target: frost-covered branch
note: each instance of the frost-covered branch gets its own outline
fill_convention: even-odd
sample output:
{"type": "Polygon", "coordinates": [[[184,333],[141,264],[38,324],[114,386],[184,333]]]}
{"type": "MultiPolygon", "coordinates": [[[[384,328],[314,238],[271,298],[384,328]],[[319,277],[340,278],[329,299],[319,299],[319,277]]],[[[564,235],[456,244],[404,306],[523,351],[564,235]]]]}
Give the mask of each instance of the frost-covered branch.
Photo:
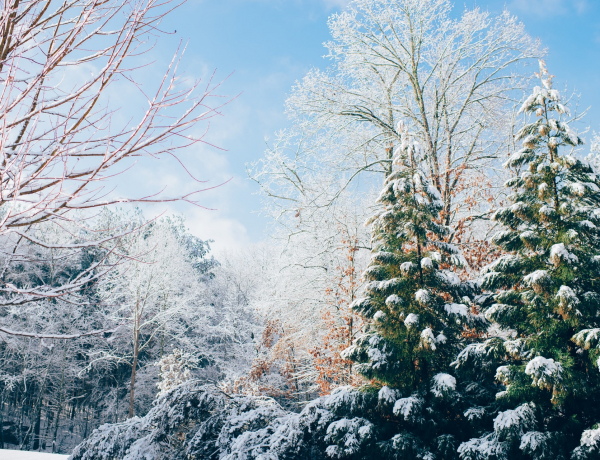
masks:
{"type": "Polygon", "coordinates": [[[445,223],[455,225],[468,206],[468,200],[478,193],[477,182],[484,191],[489,166],[498,161],[511,123],[510,115],[515,100],[520,98],[528,82],[519,66],[542,54],[538,43],[529,37],[520,23],[506,11],[495,17],[479,9],[467,10],[457,19],[453,18],[450,2],[443,0],[369,0],[351,2],[347,11],[332,16],[329,22],[332,39],[326,45],[333,66],[324,71],[312,69],[295,88],[287,102],[288,112],[293,122],[292,128],[279,134],[273,147],[267,151],[263,160],[252,165],[249,172],[267,198],[268,211],[291,233],[299,228],[311,231],[308,218],[298,222],[297,215],[318,214],[317,208],[333,209],[322,213],[332,216],[344,190],[354,184],[352,196],[358,196],[373,187],[377,187],[390,172],[391,157],[402,140],[397,126],[399,122],[406,124],[426,150],[428,173],[443,198],[445,223]]]}

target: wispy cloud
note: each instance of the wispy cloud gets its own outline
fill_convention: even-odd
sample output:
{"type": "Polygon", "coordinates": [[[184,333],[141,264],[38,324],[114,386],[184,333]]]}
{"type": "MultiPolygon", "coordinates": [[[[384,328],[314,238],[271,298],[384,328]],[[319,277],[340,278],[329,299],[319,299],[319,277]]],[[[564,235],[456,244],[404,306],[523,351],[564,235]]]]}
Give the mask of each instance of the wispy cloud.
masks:
{"type": "Polygon", "coordinates": [[[326,7],[329,8],[343,8],[347,6],[350,2],[352,0],[322,0],[326,7]]]}
{"type": "Polygon", "coordinates": [[[540,17],[548,17],[567,14],[574,11],[575,13],[580,15],[585,13],[589,7],[589,0],[513,0],[509,5],[509,9],[540,17]]]}
{"type": "Polygon", "coordinates": [[[582,14],[586,12],[589,6],[589,0],[574,0],[574,6],[578,13],[582,14]]]}

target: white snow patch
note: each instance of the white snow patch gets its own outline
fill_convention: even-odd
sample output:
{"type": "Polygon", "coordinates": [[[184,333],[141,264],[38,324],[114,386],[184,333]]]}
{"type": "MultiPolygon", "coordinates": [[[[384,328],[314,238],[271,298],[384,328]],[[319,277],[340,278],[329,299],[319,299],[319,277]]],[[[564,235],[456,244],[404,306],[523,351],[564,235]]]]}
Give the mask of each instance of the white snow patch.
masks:
{"type": "Polygon", "coordinates": [[[535,235],[536,236],[534,232],[530,230],[526,230],[520,234],[520,238],[525,241],[533,239],[535,239],[535,235]]]}
{"type": "Polygon", "coordinates": [[[486,458],[507,459],[506,452],[508,449],[506,444],[498,441],[494,438],[493,434],[490,434],[481,438],[475,438],[463,443],[459,447],[458,452],[461,458],[486,458]]]}
{"type": "Polygon", "coordinates": [[[461,284],[461,281],[457,274],[451,271],[447,270],[443,270],[438,273],[438,275],[442,280],[444,282],[452,286],[457,286],[461,284]]]}
{"type": "Polygon", "coordinates": [[[450,304],[446,304],[444,307],[447,313],[449,314],[453,314],[466,317],[467,315],[468,317],[469,310],[467,306],[463,304],[460,304],[452,303],[450,304]]]}
{"type": "Polygon", "coordinates": [[[496,380],[506,385],[508,383],[510,375],[509,367],[507,366],[501,366],[497,368],[495,376],[496,380]]]}
{"type": "Polygon", "coordinates": [[[0,449],[0,460],[65,460],[70,456],[56,454],[35,452],[15,450],[0,449]]]}
{"type": "Polygon", "coordinates": [[[431,391],[436,397],[440,397],[456,389],[456,379],[449,374],[439,373],[434,376],[433,381],[433,385],[431,391]]]}
{"type": "Polygon", "coordinates": [[[595,229],[597,228],[595,224],[588,220],[584,220],[579,222],[579,226],[581,227],[585,227],[591,229],[595,229]]]}
{"type": "Polygon", "coordinates": [[[473,360],[477,361],[482,358],[486,356],[490,351],[487,346],[487,342],[485,343],[475,343],[467,345],[459,354],[454,362],[451,363],[451,366],[458,368],[466,364],[470,361],[473,360]]]}
{"type": "Polygon", "coordinates": [[[590,348],[597,345],[600,340],[600,328],[595,328],[591,329],[585,329],[579,332],[574,336],[572,340],[579,346],[585,350],[589,350],[590,348]]]}
{"type": "Polygon", "coordinates": [[[526,209],[526,205],[522,202],[518,202],[516,203],[512,204],[510,208],[512,212],[517,213],[526,209]]]}
{"type": "Polygon", "coordinates": [[[526,374],[531,376],[533,380],[532,385],[542,388],[549,388],[553,386],[555,382],[561,381],[563,369],[561,364],[550,358],[549,359],[539,356],[529,362],[526,367],[525,372],[526,374]]]}
{"type": "Polygon", "coordinates": [[[371,364],[374,369],[378,369],[379,368],[387,363],[387,355],[377,348],[369,348],[367,351],[367,355],[372,364],[371,364]]]}
{"type": "Polygon", "coordinates": [[[373,317],[376,321],[378,321],[382,320],[386,318],[386,313],[380,310],[378,311],[377,311],[373,317]]]}
{"type": "Polygon", "coordinates": [[[424,289],[419,289],[415,294],[415,299],[420,303],[425,305],[429,303],[431,299],[430,295],[428,291],[424,289]]]}
{"type": "Polygon", "coordinates": [[[556,296],[559,301],[559,304],[563,307],[570,307],[578,304],[579,300],[576,295],[574,291],[568,286],[562,285],[558,292],[556,296]]]}
{"type": "Polygon", "coordinates": [[[388,297],[385,302],[387,306],[397,305],[402,303],[402,301],[397,295],[393,294],[388,297]]]}
{"type": "Polygon", "coordinates": [[[600,428],[596,429],[586,430],[582,433],[580,445],[581,444],[589,447],[593,447],[597,446],[600,439],[600,428]]]}
{"type": "Polygon", "coordinates": [[[579,196],[583,196],[585,193],[586,189],[584,185],[580,183],[574,183],[569,185],[573,193],[579,196]]]}
{"type": "Polygon", "coordinates": [[[531,353],[527,351],[527,344],[522,338],[518,338],[514,340],[506,340],[504,343],[504,347],[507,353],[516,359],[520,359],[529,357],[529,353],[531,353]]]}
{"type": "Polygon", "coordinates": [[[474,420],[481,419],[485,413],[485,408],[483,407],[473,407],[468,409],[468,410],[464,412],[464,416],[470,421],[474,420]]]}
{"type": "Polygon", "coordinates": [[[405,318],[404,322],[405,326],[409,329],[419,323],[419,317],[417,314],[411,313],[405,318]]]}
{"type": "Polygon", "coordinates": [[[514,255],[504,255],[482,268],[481,274],[485,274],[490,273],[501,271],[505,271],[520,264],[521,260],[520,256],[514,255]]]}
{"type": "Polygon", "coordinates": [[[330,409],[339,409],[340,407],[353,406],[356,395],[353,388],[349,386],[342,386],[344,387],[339,387],[333,390],[331,394],[326,396],[322,399],[322,403],[325,408],[330,409]]]}
{"type": "Polygon", "coordinates": [[[371,301],[369,298],[358,298],[351,303],[350,306],[351,309],[360,309],[367,308],[369,305],[371,301]]]}
{"type": "Polygon", "coordinates": [[[553,264],[558,265],[561,261],[577,263],[579,259],[575,255],[570,253],[565,247],[564,243],[560,243],[552,246],[550,256],[550,260],[553,264]]]}
{"type": "Polygon", "coordinates": [[[377,288],[382,291],[395,287],[399,282],[400,280],[397,278],[393,278],[391,279],[382,281],[378,283],[377,288]]]}
{"type": "Polygon", "coordinates": [[[526,453],[531,452],[535,452],[542,446],[546,443],[550,436],[550,433],[543,433],[535,431],[531,431],[522,436],[521,441],[519,448],[526,453]]]}
{"type": "Polygon", "coordinates": [[[405,420],[409,420],[415,411],[419,410],[424,400],[414,396],[408,397],[397,400],[395,404],[393,409],[393,413],[397,416],[402,415],[405,420]]]}
{"type": "MultiPolygon", "coordinates": [[[[343,446],[337,445],[331,445],[327,447],[326,452],[329,457],[336,458],[342,458],[351,456],[358,452],[367,439],[372,437],[374,426],[367,420],[360,418],[349,419],[345,418],[330,424],[327,429],[327,434],[325,438],[325,442],[333,442],[338,441],[343,446]]],[[[258,458],[266,458],[260,456],[258,458]]]]}
{"type": "Polygon", "coordinates": [[[393,403],[397,400],[398,396],[398,391],[396,390],[391,389],[387,386],[384,386],[379,390],[378,395],[378,399],[379,401],[383,401],[387,403],[393,403]]]}
{"type": "Polygon", "coordinates": [[[515,409],[499,412],[498,416],[494,419],[494,429],[496,433],[500,433],[508,431],[518,432],[522,436],[525,432],[534,427],[536,421],[533,409],[533,404],[523,404],[515,409]]]}
{"type": "Polygon", "coordinates": [[[420,340],[420,344],[421,348],[435,351],[436,347],[436,339],[431,328],[428,327],[421,332],[420,340]]]}
{"type": "Polygon", "coordinates": [[[548,271],[544,270],[537,270],[524,277],[523,281],[528,285],[531,286],[541,285],[541,284],[549,279],[548,271]]]}

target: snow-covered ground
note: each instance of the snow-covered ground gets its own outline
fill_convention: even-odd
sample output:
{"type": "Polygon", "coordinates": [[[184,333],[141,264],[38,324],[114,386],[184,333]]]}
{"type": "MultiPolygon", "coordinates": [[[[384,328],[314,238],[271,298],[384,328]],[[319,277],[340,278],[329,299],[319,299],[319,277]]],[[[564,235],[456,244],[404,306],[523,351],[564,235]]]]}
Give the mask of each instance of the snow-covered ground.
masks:
{"type": "Polygon", "coordinates": [[[0,449],[0,460],[66,460],[68,457],[68,455],[63,455],[44,453],[24,451],[14,450],[10,450],[0,449]]]}

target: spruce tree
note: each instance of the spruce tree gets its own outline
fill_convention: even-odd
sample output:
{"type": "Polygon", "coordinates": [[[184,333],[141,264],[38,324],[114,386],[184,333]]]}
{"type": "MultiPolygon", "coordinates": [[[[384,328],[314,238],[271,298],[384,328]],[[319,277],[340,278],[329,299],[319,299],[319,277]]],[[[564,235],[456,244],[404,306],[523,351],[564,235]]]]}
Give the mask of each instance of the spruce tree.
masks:
{"type": "MultiPolygon", "coordinates": [[[[379,390],[380,406],[387,404],[391,407],[385,418],[393,420],[394,437],[378,444],[383,454],[393,458],[455,458],[459,440],[469,432],[463,423],[466,419],[463,413],[469,396],[460,389],[450,364],[464,345],[465,337],[481,329],[485,321],[470,298],[475,290],[474,284],[461,282],[452,267],[461,264],[462,259],[457,249],[444,241],[448,234],[448,228],[441,224],[443,204],[438,190],[428,179],[424,152],[400,126],[402,143],[395,151],[393,170],[386,180],[378,201],[380,209],[370,220],[372,235],[372,256],[370,265],[363,275],[366,283],[363,296],[354,301],[353,308],[363,316],[367,324],[363,332],[344,354],[356,363],[354,368],[372,382],[370,390],[379,390]]],[[[379,426],[380,433],[386,430],[379,426]]]]}
{"type": "Polygon", "coordinates": [[[529,120],[517,133],[524,147],[511,156],[505,166],[515,173],[506,185],[512,190],[509,206],[496,210],[493,219],[504,227],[492,240],[506,253],[482,271],[482,287],[493,293],[489,307],[485,311],[486,318],[496,323],[502,333],[484,343],[469,345],[455,362],[458,368],[484,363],[498,365],[495,378],[506,387],[497,396],[493,429],[484,436],[462,444],[460,448],[461,458],[468,460],[600,458],[600,430],[595,429],[600,419],[600,375],[598,368],[600,325],[600,178],[591,166],[575,158],[572,150],[583,143],[565,120],[569,112],[561,101],[559,92],[552,88],[552,78],[541,62],[539,75],[542,85],[534,89],[521,108],[529,120]]]}

